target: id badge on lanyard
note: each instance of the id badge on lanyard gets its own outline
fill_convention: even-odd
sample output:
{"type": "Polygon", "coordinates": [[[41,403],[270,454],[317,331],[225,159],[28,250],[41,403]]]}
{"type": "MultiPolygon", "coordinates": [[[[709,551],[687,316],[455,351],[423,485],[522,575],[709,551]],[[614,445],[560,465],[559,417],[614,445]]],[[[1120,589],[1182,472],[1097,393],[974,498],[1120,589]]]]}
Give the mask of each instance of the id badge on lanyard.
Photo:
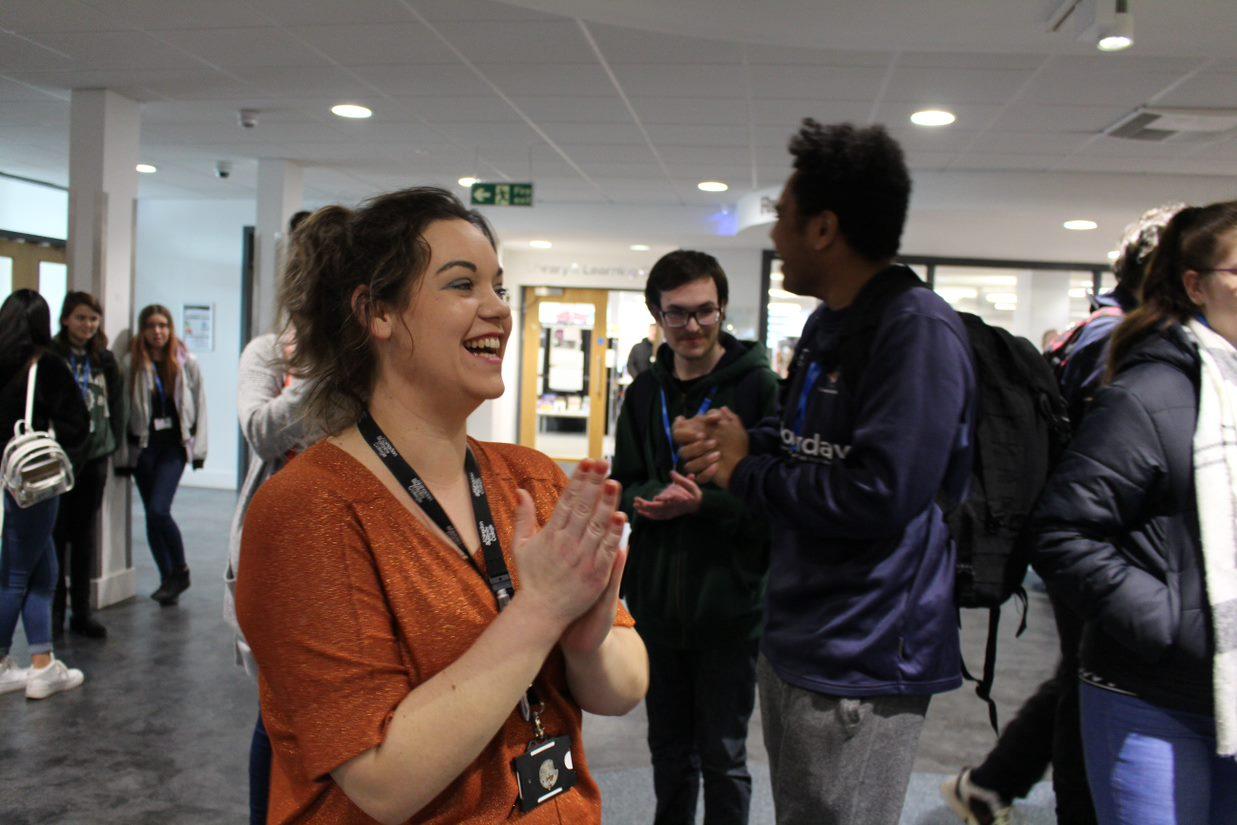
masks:
{"type": "MultiPolygon", "coordinates": [[[[358,422],[358,429],[371,448],[415,502],[453,542],[476,572],[484,579],[494,595],[500,613],[510,602],[515,589],[502,553],[480,470],[471,451],[466,454],[465,463],[486,569],[483,571],[467,548],[448,515],[416,472],[402,457],[367,410],[358,422]]],[[[571,736],[548,737],[543,727],[542,714],[545,708],[533,684],[520,698],[519,708],[522,718],[532,726],[533,737],[523,754],[513,761],[519,792],[518,805],[524,813],[575,787],[579,778],[574,767],[571,736]]]]}
{"type": "MultiPolygon", "coordinates": [[[[172,429],[174,424],[173,418],[169,415],[165,415],[153,417],[152,423],[153,431],[158,432],[166,431],[172,429]]],[[[167,396],[163,382],[156,369],[154,372],[154,378],[160,403],[160,412],[166,413],[167,401],[167,396]]]]}

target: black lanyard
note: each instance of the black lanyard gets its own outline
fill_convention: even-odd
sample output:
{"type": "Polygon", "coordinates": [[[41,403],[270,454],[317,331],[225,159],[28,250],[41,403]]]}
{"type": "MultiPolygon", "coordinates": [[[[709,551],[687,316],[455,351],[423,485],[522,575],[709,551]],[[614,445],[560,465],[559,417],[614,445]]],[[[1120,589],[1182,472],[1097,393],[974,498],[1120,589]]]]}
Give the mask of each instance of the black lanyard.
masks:
{"type": "MultiPolygon", "coordinates": [[[[470,448],[466,451],[465,466],[486,567],[483,571],[464,543],[461,536],[446,513],[415,470],[405,461],[366,410],[357,423],[358,429],[367,443],[413,500],[452,541],[470,564],[487,583],[496,600],[499,612],[510,603],[514,590],[513,583],[502,553],[480,470],[470,448]]],[[[531,685],[520,701],[521,714],[526,721],[533,721],[540,737],[539,698],[531,685]]]]}

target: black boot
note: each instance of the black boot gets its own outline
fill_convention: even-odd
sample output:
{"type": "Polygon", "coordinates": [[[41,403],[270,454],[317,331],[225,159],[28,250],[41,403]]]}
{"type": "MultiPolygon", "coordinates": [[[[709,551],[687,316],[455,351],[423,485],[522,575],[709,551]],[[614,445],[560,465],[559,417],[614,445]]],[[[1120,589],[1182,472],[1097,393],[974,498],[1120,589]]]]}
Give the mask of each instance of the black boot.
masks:
{"type": "Polygon", "coordinates": [[[169,577],[161,582],[160,586],[154,592],[150,594],[150,598],[162,604],[164,600],[168,597],[171,587],[172,578],[169,574],[169,577]]]}
{"type": "Polygon", "coordinates": [[[186,566],[171,573],[165,586],[167,590],[162,598],[157,599],[161,605],[166,606],[177,604],[179,595],[190,588],[190,569],[186,566]]]}
{"type": "Polygon", "coordinates": [[[74,634],[94,639],[102,639],[107,637],[107,628],[87,613],[80,614],[74,613],[69,623],[69,630],[74,634]]]}

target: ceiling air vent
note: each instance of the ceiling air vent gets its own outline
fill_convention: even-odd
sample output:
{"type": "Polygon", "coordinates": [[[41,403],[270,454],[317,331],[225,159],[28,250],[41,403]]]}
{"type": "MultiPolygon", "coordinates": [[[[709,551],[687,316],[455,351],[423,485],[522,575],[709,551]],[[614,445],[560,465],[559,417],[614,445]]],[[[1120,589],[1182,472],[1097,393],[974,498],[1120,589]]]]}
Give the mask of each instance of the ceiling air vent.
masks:
{"type": "Polygon", "coordinates": [[[1237,109],[1144,107],[1130,113],[1105,130],[1104,134],[1113,137],[1154,142],[1173,141],[1188,142],[1193,140],[1208,139],[1237,128],[1237,109]]]}

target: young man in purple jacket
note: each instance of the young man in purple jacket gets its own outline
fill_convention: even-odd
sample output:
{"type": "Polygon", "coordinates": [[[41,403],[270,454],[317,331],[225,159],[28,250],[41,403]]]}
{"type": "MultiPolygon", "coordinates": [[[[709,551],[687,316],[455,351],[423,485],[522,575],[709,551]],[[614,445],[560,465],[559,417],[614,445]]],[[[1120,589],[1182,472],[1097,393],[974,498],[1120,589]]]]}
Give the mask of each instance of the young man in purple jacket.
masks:
{"type": "Polygon", "coordinates": [[[782,259],[785,289],[823,300],[799,339],[780,414],[749,431],[726,409],[675,424],[688,470],[720,485],[769,518],[773,531],[765,632],[758,667],[762,716],[778,825],[853,823],[897,825],[930,696],[961,685],[953,548],[937,499],[958,500],[963,496],[971,467],[976,388],[967,333],[958,315],[932,290],[894,286],[917,282],[911,270],[894,264],[909,200],[910,180],[899,145],[880,127],[823,126],[809,119],[789,144],[795,168],[782,193],[771,237],[782,259]],[[840,356],[856,340],[871,341],[863,372],[852,376],[840,356]],[[855,323],[882,293],[892,293],[866,332],[855,323]]]}

